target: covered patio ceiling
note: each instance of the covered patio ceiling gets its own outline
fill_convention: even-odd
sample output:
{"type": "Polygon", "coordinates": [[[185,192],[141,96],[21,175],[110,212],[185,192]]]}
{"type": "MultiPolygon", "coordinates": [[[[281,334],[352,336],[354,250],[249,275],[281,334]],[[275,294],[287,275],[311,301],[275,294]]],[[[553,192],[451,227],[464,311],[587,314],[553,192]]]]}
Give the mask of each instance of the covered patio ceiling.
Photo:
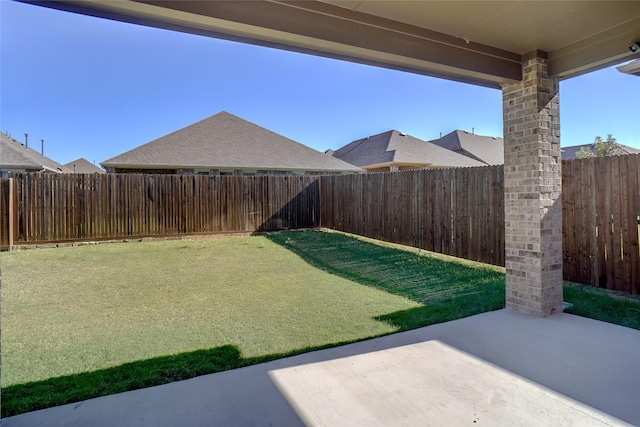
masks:
{"type": "Polygon", "coordinates": [[[640,51],[633,53],[629,48],[630,44],[640,41],[640,1],[385,1],[363,0],[290,1],[270,0],[257,1],[123,0],[115,1],[93,0],[25,1],[29,3],[111,19],[341,59],[497,88],[504,84],[522,80],[522,58],[532,51],[546,52],[550,77],[567,78],[639,57],[640,51]]]}

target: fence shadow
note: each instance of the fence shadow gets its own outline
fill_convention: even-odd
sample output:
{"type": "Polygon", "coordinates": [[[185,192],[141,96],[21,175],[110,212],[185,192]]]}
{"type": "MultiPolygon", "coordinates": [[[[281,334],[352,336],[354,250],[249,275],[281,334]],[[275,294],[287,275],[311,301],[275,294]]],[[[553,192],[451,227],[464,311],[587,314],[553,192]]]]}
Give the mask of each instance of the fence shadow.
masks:
{"type": "Polygon", "coordinates": [[[228,176],[127,174],[15,174],[12,186],[16,202],[12,213],[8,213],[8,180],[0,182],[0,245],[8,246],[3,236],[7,235],[9,218],[15,218],[15,244],[33,244],[118,239],[136,237],[159,237],[201,234],[266,231],[317,226],[319,222],[319,189],[318,176],[228,176]]]}
{"type": "Polygon", "coordinates": [[[418,302],[423,306],[376,317],[375,319],[393,324],[400,330],[406,330],[504,308],[504,273],[493,267],[468,266],[462,261],[448,261],[379,245],[339,233],[310,230],[297,232],[272,234],[265,236],[271,241],[293,252],[312,266],[351,281],[418,302]]]}
{"type": "Polygon", "coordinates": [[[140,389],[189,379],[199,376],[221,372],[315,351],[348,344],[362,340],[361,339],[302,348],[283,353],[276,353],[255,357],[243,358],[239,349],[235,344],[136,361],[105,369],[58,377],[22,384],[17,384],[2,388],[2,418],[33,411],[118,393],[140,389]]]}
{"type": "MultiPolygon", "coordinates": [[[[376,336],[357,339],[301,348],[282,353],[274,353],[261,356],[245,358],[237,346],[231,344],[218,347],[136,361],[105,369],[58,377],[22,384],[17,384],[2,388],[2,397],[1,418],[86,400],[108,395],[185,380],[204,375],[226,371],[299,355],[305,353],[328,349],[370,339],[376,336]]],[[[274,393],[278,392],[274,385],[274,393]]]]}
{"type": "Polygon", "coordinates": [[[277,198],[271,202],[280,207],[274,212],[272,211],[268,218],[256,227],[256,233],[273,231],[312,228],[320,226],[320,199],[318,178],[312,181],[296,181],[289,185],[287,194],[283,197],[277,198]]]}
{"type": "Polygon", "coordinates": [[[124,364],[115,367],[72,375],[57,377],[41,381],[13,385],[2,388],[2,418],[22,413],[121,392],[143,388],[191,378],[200,375],[231,369],[242,366],[243,360],[237,347],[230,345],[169,356],[158,357],[124,364]]]}

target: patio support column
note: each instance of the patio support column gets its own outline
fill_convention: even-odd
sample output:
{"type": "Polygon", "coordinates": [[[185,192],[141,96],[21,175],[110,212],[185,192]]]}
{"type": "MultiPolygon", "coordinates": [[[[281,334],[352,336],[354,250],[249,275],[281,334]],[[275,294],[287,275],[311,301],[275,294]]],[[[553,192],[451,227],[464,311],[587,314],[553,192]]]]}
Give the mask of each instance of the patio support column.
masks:
{"type": "Polygon", "coordinates": [[[558,79],[547,75],[546,52],[535,51],[523,57],[522,81],[502,86],[505,159],[504,171],[505,187],[505,252],[506,274],[506,308],[542,317],[562,312],[562,224],[561,193],[561,163],[559,121],[559,88],[558,79]]]}

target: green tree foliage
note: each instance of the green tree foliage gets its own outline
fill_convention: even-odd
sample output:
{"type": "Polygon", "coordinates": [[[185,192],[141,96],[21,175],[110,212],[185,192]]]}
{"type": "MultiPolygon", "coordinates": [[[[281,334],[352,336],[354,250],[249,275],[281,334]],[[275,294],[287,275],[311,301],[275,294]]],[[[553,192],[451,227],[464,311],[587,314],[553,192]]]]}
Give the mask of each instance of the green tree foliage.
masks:
{"type": "Polygon", "coordinates": [[[594,143],[589,147],[586,146],[581,148],[576,154],[577,158],[582,158],[601,157],[619,155],[625,154],[624,150],[612,135],[613,134],[608,134],[606,139],[604,140],[599,136],[596,137],[594,143]]]}
{"type": "Polygon", "coordinates": [[[595,156],[594,152],[587,146],[582,146],[576,153],[576,158],[580,159],[595,157],[595,156]]]}

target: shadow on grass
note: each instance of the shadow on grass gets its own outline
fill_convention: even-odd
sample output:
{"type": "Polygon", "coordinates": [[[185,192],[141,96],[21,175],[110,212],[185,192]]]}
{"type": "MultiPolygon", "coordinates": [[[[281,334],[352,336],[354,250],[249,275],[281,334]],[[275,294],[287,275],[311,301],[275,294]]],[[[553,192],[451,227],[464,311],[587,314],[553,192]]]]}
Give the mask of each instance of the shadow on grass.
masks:
{"type": "MultiPolygon", "coordinates": [[[[504,274],[489,267],[471,267],[458,262],[450,262],[378,245],[341,234],[316,231],[297,232],[293,231],[265,236],[271,241],[295,253],[312,266],[355,282],[416,301],[424,306],[379,316],[376,320],[387,322],[403,331],[502,308],[504,304],[504,274]]],[[[116,393],[154,386],[251,365],[373,338],[369,337],[355,340],[299,349],[290,352],[243,359],[238,348],[232,345],[133,362],[111,368],[11,386],[2,389],[2,418],[18,414],[116,393]]]]}
{"type": "Polygon", "coordinates": [[[155,386],[257,364],[360,341],[356,340],[299,349],[284,353],[276,353],[257,357],[243,358],[238,348],[232,344],[204,350],[200,350],[127,363],[111,368],[52,378],[46,380],[8,386],[2,388],[2,403],[1,414],[3,418],[28,412],[81,401],[98,397],[155,386]]]}
{"type": "Polygon", "coordinates": [[[505,303],[505,275],[491,266],[471,266],[459,261],[449,261],[375,244],[343,234],[312,230],[272,234],[265,236],[271,241],[293,252],[314,267],[354,282],[407,298],[419,303],[424,306],[380,316],[375,319],[393,324],[400,330],[407,330],[461,318],[503,308],[505,303]]]}
{"type": "Polygon", "coordinates": [[[242,366],[243,360],[237,347],[227,345],[211,349],[197,351],[133,362],[110,368],[78,374],[52,378],[46,380],[14,385],[2,388],[2,418],[22,413],[111,394],[143,388],[195,377],[199,375],[231,369],[242,366]]]}
{"type": "Polygon", "coordinates": [[[463,318],[477,314],[497,310],[503,308],[504,302],[500,303],[500,296],[494,296],[490,299],[485,301],[479,302],[477,296],[471,296],[441,301],[431,302],[424,306],[400,311],[376,317],[376,320],[387,322],[397,327],[400,331],[404,331],[435,324],[463,318]]]}

